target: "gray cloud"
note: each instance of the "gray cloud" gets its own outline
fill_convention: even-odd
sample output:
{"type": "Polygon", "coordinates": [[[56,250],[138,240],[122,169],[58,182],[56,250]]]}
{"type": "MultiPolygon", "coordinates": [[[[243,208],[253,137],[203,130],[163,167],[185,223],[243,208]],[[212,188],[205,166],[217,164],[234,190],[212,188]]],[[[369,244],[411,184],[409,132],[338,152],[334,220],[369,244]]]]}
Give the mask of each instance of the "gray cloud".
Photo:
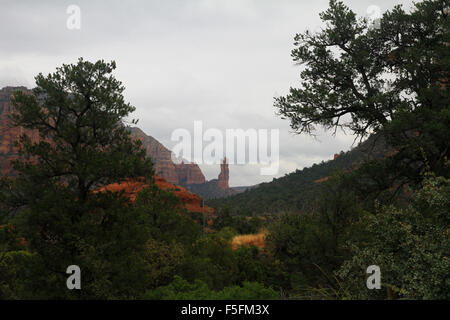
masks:
{"type": "MultiPolygon", "coordinates": [[[[334,153],[348,149],[355,138],[339,133],[335,138],[329,133],[321,133],[319,142],[308,137],[289,134],[289,123],[275,116],[272,97],[286,94],[290,86],[297,86],[299,82],[299,68],[292,63],[290,55],[294,35],[307,29],[314,29],[320,25],[318,14],[328,7],[328,0],[306,1],[283,0],[277,1],[247,0],[95,1],[7,1],[3,1],[0,16],[0,28],[3,32],[0,54],[0,86],[13,85],[33,86],[33,78],[38,72],[49,73],[63,63],[75,62],[77,58],[115,60],[118,67],[116,75],[126,86],[125,96],[137,109],[132,118],[140,118],[140,127],[170,148],[175,144],[170,139],[172,131],[177,128],[192,129],[194,120],[203,120],[205,128],[218,128],[224,130],[228,128],[280,128],[280,151],[281,167],[278,176],[332,157],[334,153]],[[67,30],[66,25],[66,9],[72,3],[81,8],[81,30],[67,30]]],[[[259,175],[259,167],[247,165],[230,167],[230,185],[246,185],[272,180],[273,177],[259,175]]],[[[359,14],[364,15],[369,5],[378,5],[382,12],[395,4],[390,0],[344,1],[359,14]]],[[[219,166],[200,166],[209,180],[219,173],[219,166]]],[[[409,6],[412,1],[397,1],[409,6]]]]}

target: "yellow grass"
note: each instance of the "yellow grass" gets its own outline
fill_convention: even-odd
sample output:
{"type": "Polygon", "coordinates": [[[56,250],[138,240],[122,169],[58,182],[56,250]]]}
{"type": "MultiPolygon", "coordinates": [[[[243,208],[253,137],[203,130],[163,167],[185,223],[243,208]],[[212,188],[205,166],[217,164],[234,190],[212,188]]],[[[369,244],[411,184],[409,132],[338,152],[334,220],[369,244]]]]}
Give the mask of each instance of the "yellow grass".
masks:
{"type": "Polygon", "coordinates": [[[260,248],[264,248],[265,244],[265,239],[267,234],[268,233],[264,231],[256,234],[247,234],[235,236],[231,241],[231,245],[234,250],[241,246],[250,246],[252,245],[260,248]]]}

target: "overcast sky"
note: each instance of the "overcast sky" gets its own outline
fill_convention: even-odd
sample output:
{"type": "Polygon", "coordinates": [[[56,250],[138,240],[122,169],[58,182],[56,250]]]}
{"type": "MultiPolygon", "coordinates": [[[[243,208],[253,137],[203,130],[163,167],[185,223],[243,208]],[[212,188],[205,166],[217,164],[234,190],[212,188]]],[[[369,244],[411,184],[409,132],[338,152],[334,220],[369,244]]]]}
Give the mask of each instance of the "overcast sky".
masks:
{"type": "MultiPolygon", "coordinates": [[[[171,149],[175,144],[170,138],[173,130],[179,128],[193,129],[194,120],[202,120],[204,128],[233,129],[280,129],[280,170],[276,176],[262,176],[257,165],[230,165],[230,185],[235,186],[256,184],[331,158],[334,154],[351,147],[355,137],[338,133],[334,138],[330,132],[321,134],[318,141],[310,137],[290,134],[289,122],[276,116],[272,98],[287,93],[290,86],[299,86],[299,67],[294,65],[290,57],[294,35],[308,29],[313,30],[321,25],[318,14],[328,7],[328,0],[191,0],[129,1],[16,1],[1,0],[0,21],[1,38],[0,51],[0,86],[15,85],[34,86],[34,76],[40,72],[47,74],[63,63],[73,63],[80,57],[94,61],[100,59],[117,61],[116,77],[124,83],[126,99],[137,108],[132,117],[139,119],[139,127],[171,149]],[[81,8],[81,29],[70,30],[65,26],[69,16],[66,12],[68,6],[73,4],[81,8]]],[[[375,5],[382,12],[401,2],[408,9],[413,1],[399,0],[349,0],[344,2],[360,15],[367,15],[370,7],[375,5]]],[[[219,165],[200,165],[207,179],[217,178],[219,165]]]]}

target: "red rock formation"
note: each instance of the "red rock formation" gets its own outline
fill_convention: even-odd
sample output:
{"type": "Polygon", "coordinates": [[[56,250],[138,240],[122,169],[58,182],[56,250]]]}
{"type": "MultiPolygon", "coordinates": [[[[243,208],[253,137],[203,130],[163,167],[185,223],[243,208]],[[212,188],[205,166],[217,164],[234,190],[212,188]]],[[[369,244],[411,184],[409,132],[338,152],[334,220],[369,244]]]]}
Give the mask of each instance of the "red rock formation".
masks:
{"type": "MultiPolygon", "coordinates": [[[[155,176],[155,183],[162,189],[171,191],[181,199],[182,206],[189,212],[202,213],[202,201],[198,195],[188,192],[185,188],[171,184],[161,177],[155,176]]],[[[123,191],[126,196],[130,198],[130,200],[134,202],[139,192],[149,185],[139,180],[125,180],[120,183],[114,183],[98,189],[94,192],[105,192],[103,191],[119,192],[123,191]]],[[[208,223],[210,223],[215,209],[204,205],[203,211],[208,217],[208,223]]]]}
{"type": "Polygon", "coordinates": [[[218,177],[218,181],[217,183],[218,187],[222,190],[228,190],[229,188],[229,170],[227,160],[225,157],[221,165],[220,164],[221,170],[221,171],[218,177]]]}
{"type": "Polygon", "coordinates": [[[171,151],[166,148],[154,138],[145,134],[143,131],[138,128],[132,128],[130,129],[132,137],[133,137],[142,141],[143,146],[146,150],[148,155],[152,160],[154,164],[154,169],[156,174],[171,183],[180,185],[201,184],[205,183],[205,178],[197,164],[183,162],[179,164],[172,163],[171,151]]]}
{"type": "Polygon", "coordinates": [[[175,167],[178,178],[178,182],[180,185],[203,184],[206,182],[205,178],[203,174],[197,164],[191,163],[183,163],[179,164],[175,164],[175,167]]]}
{"type": "Polygon", "coordinates": [[[132,138],[138,139],[142,142],[142,146],[146,151],[147,156],[151,158],[153,162],[154,166],[155,173],[161,177],[165,179],[171,183],[178,184],[178,177],[173,163],[171,160],[171,152],[167,149],[155,139],[153,137],[146,135],[143,131],[138,128],[130,128],[132,138]]]}
{"type": "MultiPolygon", "coordinates": [[[[156,184],[163,190],[169,190],[174,192],[174,194],[178,196],[181,200],[184,206],[189,212],[193,212],[202,213],[202,201],[198,195],[190,192],[184,188],[179,186],[174,185],[169,183],[162,178],[156,176],[155,179],[156,184]]],[[[210,216],[214,213],[214,209],[205,205],[203,211],[210,216]]]]}
{"type": "MultiPolygon", "coordinates": [[[[169,183],[161,177],[155,176],[155,182],[160,189],[172,191],[176,196],[180,198],[182,208],[192,213],[205,213],[207,224],[210,225],[213,223],[214,209],[205,205],[202,209],[202,201],[198,195],[189,192],[183,188],[169,183]]],[[[103,192],[107,191],[114,192],[123,192],[133,202],[136,200],[137,194],[147,186],[149,186],[139,179],[135,180],[125,180],[120,183],[111,184],[100,188],[93,192],[103,192]]],[[[26,247],[27,245],[26,239],[22,237],[17,239],[19,246],[26,247]]],[[[14,231],[15,226],[10,224],[8,225],[0,225],[0,229],[7,228],[11,231],[14,231]]]]}
{"type": "MultiPolygon", "coordinates": [[[[146,150],[147,155],[152,159],[154,166],[155,174],[164,179],[170,183],[183,186],[207,198],[211,195],[214,197],[220,197],[229,195],[233,192],[229,187],[229,172],[228,165],[225,159],[221,166],[221,171],[218,178],[210,181],[206,181],[205,177],[197,164],[193,163],[183,162],[179,164],[175,164],[172,160],[171,151],[166,148],[154,138],[145,134],[140,128],[130,128],[131,136],[142,141],[143,146],[146,150]]],[[[6,87],[0,90],[0,175],[10,175],[14,173],[11,164],[11,160],[18,159],[17,150],[14,146],[14,142],[19,138],[21,134],[25,133],[31,137],[32,141],[37,142],[40,138],[36,131],[25,130],[22,128],[12,128],[8,127],[8,116],[13,112],[10,97],[14,91],[21,90],[29,94],[33,93],[24,87],[6,87]]]]}
{"type": "MultiPolygon", "coordinates": [[[[201,184],[205,183],[205,178],[199,167],[195,164],[188,163],[174,164],[171,159],[171,152],[155,139],[147,135],[141,130],[137,128],[130,128],[132,137],[141,140],[148,156],[153,160],[155,173],[169,182],[175,184],[181,184],[185,185],[194,184],[201,184]]],[[[39,136],[37,131],[26,130],[22,128],[12,128],[8,126],[9,122],[8,117],[14,111],[10,99],[12,94],[16,91],[20,90],[29,94],[33,93],[25,87],[6,87],[0,90],[0,175],[11,175],[13,171],[11,164],[12,160],[17,159],[17,148],[14,147],[14,142],[24,133],[30,136],[33,142],[39,141],[39,136]]]]}
{"type": "Polygon", "coordinates": [[[184,185],[188,190],[192,192],[200,195],[206,199],[219,198],[229,196],[236,193],[233,189],[229,187],[229,170],[228,165],[226,157],[221,164],[221,171],[217,179],[213,179],[206,182],[202,184],[196,184],[184,185]]]}

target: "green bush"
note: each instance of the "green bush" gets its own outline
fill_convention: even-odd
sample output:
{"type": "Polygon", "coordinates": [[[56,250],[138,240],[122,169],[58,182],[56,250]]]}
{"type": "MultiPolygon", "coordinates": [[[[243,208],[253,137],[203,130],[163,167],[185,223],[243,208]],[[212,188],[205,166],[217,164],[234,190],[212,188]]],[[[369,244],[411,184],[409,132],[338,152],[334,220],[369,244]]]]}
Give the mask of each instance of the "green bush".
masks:
{"type": "Polygon", "coordinates": [[[146,293],[145,298],[148,299],[171,300],[248,300],[271,299],[276,299],[280,297],[277,292],[270,288],[266,288],[261,283],[253,282],[244,282],[242,286],[236,286],[226,287],[222,290],[218,291],[214,291],[209,289],[206,283],[198,279],[191,283],[176,275],[173,282],[167,286],[161,287],[146,293]]]}

